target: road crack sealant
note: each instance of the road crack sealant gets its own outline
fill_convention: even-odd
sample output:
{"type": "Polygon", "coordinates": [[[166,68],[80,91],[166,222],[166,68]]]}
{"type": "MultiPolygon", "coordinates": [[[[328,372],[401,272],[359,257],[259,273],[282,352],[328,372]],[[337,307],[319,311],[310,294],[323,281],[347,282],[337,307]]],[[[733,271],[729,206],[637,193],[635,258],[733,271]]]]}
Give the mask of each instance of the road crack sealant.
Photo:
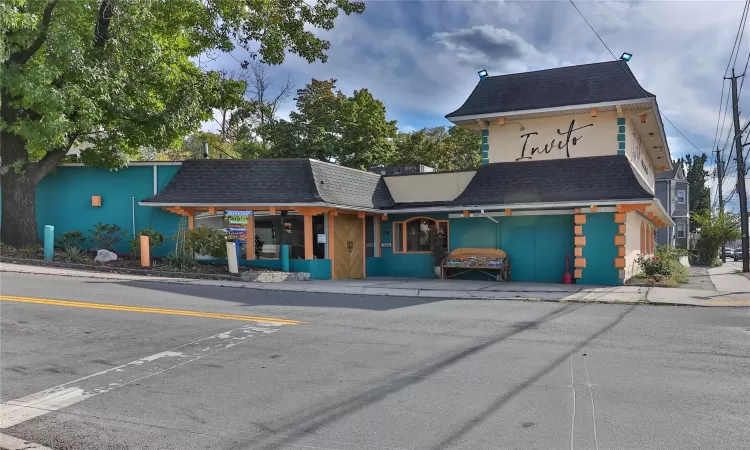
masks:
{"type": "Polygon", "coordinates": [[[65,408],[97,395],[105,393],[160,374],[183,365],[217,353],[261,336],[278,331],[283,324],[264,324],[260,323],[237,328],[201,339],[102,371],[17,399],[0,403],[0,429],[8,428],[45,414],[65,408]]]}

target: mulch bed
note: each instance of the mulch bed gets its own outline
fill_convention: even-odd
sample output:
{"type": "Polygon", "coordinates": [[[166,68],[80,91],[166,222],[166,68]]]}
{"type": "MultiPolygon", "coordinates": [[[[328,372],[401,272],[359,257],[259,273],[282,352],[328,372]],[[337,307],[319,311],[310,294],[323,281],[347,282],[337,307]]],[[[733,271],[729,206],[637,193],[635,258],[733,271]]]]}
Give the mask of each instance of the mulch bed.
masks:
{"type": "Polygon", "coordinates": [[[50,261],[43,259],[43,250],[39,249],[29,250],[21,250],[4,247],[0,250],[0,262],[61,268],[113,273],[182,278],[225,280],[240,280],[240,272],[272,272],[276,270],[260,268],[252,268],[240,265],[238,274],[229,274],[226,266],[206,263],[198,263],[188,272],[179,272],[171,270],[162,263],[160,258],[151,258],[151,267],[141,267],[139,258],[133,258],[128,254],[118,254],[118,260],[102,263],[94,261],[96,254],[90,251],[85,254],[85,261],[78,263],[62,261],[62,249],[55,249],[55,258],[50,261]]]}

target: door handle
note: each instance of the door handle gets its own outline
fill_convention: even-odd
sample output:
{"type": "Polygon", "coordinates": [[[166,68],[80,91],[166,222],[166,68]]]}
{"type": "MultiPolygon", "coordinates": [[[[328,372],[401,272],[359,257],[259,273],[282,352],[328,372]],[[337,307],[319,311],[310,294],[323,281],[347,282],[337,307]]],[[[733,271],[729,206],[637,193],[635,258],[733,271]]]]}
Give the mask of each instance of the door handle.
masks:
{"type": "Polygon", "coordinates": [[[347,248],[350,253],[353,251],[353,241],[349,240],[348,242],[347,240],[347,248]]]}

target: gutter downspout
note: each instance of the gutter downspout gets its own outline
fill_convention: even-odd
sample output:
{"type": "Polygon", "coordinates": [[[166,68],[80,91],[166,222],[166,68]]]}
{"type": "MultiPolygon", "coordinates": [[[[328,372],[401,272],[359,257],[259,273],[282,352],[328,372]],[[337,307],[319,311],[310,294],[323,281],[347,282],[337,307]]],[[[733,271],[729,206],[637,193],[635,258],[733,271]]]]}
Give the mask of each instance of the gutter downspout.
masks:
{"type": "Polygon", "coordinates": [[[132,200],[132,228],[133,236],[136,236],[135,217],[135,198],[133,195],[132,200]]]}

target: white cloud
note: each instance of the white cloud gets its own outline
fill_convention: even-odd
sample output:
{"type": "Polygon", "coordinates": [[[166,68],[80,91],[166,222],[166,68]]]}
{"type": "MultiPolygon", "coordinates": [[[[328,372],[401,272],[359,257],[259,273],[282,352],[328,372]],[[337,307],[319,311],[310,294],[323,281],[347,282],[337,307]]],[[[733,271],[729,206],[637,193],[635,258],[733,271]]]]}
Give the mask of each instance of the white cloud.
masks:
{"type": "MultiPolygon", "coordinates": [[[[314,77],[320,79],[337,78],[337,87],[347,93],[365,87],[386,103],[390,117],[412,125],[418,123],[413,117],[434,118],[433,126],[443,124],[442,117],[461,105],[477,82],[476,72],[484,68],[495,74],[516,72],[608,60],[613,58],[568,2],[369,2],[362,16],[340,16],[333,31],[315,31],[332,42],[328,62],[311,64],[291,55],[283,66],[271,69],[281,76],[291,72],[301,86],[314,77]]],[[[597,30],[616,56],[625,51],[635,54],[630,66],[645,89],[656,94],[661,109],[702,151],[709,152],[715,132],[722,79],[743,6],[742,2],[715,3],[709,2],[597,2],[577,2],[582,12],[597,30]]],[[[673,156],[678,157],[696,150],[665,122],[673,156]]],[[[750,48],[750,33],[748,29],[737,64],[737,70],[741,72],[750,48]]],[[[742,100],[740,108],[750,114],[750,100],[742,100]]],[[[750,87],[742,97],[749,98],[750,87]]],[[[290,100],[286,113],[294,106],[290,100]]],[[[226,63],[238,64],[227,58],[226,63]]]]}

